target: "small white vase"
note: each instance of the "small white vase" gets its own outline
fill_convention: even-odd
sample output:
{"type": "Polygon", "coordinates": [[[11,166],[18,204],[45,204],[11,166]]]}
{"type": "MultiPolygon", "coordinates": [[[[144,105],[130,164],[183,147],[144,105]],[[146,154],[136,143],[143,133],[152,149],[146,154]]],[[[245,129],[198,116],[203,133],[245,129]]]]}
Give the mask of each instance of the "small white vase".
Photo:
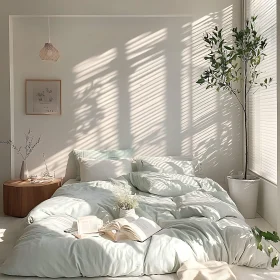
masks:
{"type": "Polygon", "coordinates": [[[129,217],[133,217],[137,216],[135,212],[135,209],[123,210],[125,209],[120,209],[119,212],[119,216],[120,218],[129,217]]]}
{"type": "Polygon", "coordinates": [[[20,174],[20,179],[23,180],[27,180],[29,178],[29,174],[27,166],[26,161],[22,161],[21,169],[20,174]]]}

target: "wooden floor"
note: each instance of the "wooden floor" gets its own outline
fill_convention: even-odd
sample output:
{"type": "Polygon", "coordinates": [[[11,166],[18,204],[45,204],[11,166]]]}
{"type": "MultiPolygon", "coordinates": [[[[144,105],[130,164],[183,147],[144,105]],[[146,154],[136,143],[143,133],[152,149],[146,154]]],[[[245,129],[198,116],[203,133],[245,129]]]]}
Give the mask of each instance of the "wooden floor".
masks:
{"type": "MultiPolygon", "coordinates": [[[[11,218],[13,217],[0,216],[0,266],[3,262],[12,249],[18,237],[20,236],[23,225],[23,219],[11,218]]],[[[280,280],[280,267],[276,269],[266,270],[254,269],[243,267],[233,266],[232,269],[238,280],[280,280]]],[[[130,280],[173,280],[178,278],[174,275],[160,275],[156,276],[134,277],[117,278],[117,280],[123,280],[121,279],[130,280]]],[[[264,230],[273,230],[271,226],[264,220],[260,217],[252,220],[247,220],[247,223],[251,226],[257,226],[264,230]]],[[[13,277],[5,276],[0,274],[0,280],[4,279],[11,280],[25,280],[29,279],[34,280],[37,278],[21,277],[13,277]]],[[[104,280],[113,278],[94,278],[94,280],[100,279],[104,280]]],[[[278,250],[279,252],[280,247],[279,245],[278,250]]]]}

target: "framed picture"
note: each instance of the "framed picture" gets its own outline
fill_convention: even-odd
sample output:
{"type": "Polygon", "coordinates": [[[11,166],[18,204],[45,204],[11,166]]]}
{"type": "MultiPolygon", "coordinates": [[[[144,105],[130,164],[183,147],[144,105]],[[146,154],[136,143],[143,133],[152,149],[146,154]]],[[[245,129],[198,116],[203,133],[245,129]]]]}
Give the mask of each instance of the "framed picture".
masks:
{"type": "Polygon", "coordinates": [[[34,80],[28,79],[25,83],[25,107],[27,115],[61,115],[61,80],[34,80]]]}

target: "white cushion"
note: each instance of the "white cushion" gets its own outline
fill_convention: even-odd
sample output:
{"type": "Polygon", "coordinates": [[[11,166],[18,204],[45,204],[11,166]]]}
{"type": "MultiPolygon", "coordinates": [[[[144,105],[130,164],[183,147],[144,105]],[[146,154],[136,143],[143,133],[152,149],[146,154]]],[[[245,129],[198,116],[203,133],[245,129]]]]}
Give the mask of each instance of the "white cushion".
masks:
{"type": "Polygon", "coordinates": [[[71,155],[73,156],[76,167],[76,171],[75,169],[73,173],[76,172],[76,179],[80,181],[80,175],[79,158],[97,159],[101,160],[102,159],[127,159],[132,157],[133,151],[132,149],[120,150],[84,150],[74,149],[71,155]]]}
{"type": "Polygon", "coordinates": [[[111,178],[116,178],[123,175],[130,173],[132,170],[131,163],[131,159],[121,159],[117,160],[105,159],[101,160],[95,159],[79,158],[81,181],[85,182],[94,181],[102,181],[107,180],[111,178]]]}

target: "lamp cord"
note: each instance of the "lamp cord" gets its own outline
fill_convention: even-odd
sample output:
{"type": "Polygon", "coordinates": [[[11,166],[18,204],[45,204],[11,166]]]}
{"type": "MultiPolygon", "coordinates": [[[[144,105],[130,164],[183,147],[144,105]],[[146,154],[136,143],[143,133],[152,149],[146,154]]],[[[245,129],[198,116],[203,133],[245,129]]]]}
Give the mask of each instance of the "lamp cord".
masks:
{"type": "Polygon", "coordinates": [[[51,42],[50,39],[50,19],[48,16],[48,30],[49,40],[49,44],[51,42]]]}

